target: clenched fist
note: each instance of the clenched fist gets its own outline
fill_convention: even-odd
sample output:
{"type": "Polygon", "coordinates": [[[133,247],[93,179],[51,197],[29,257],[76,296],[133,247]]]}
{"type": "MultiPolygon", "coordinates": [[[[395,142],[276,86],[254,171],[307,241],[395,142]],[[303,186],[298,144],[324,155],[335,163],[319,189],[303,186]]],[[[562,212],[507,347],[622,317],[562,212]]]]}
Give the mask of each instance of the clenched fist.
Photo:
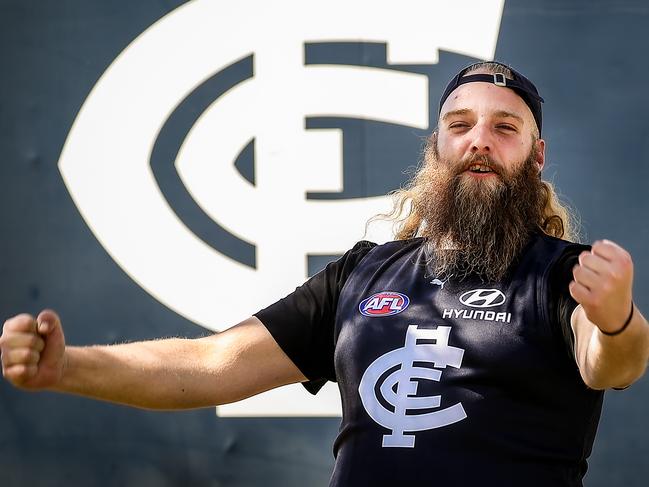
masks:
{"type": "Polygon", "coordinates": [[[59,317],[53,311],[45,310],[40,313],[36,319],[27,314],[22,314],[7,320],[4,324],[0,341],[2,371],[5,378],[14,385],[20,388],[34,390],[50,388],[56,385],[60,382],[63,373],[65,350],[65,340],[59,317]]]}
{"type": "Polygon", "coordinates": [[[613,242],[606,240],[594,242],[591,251],[582,252],[579,257],[579,264],[574,267],[573,272],[574,281],[570,283],[569,289],[572,296],[583,308],[587,318],[604,332],[609,333],[619,331],[630,316],[632,304],[633,263],[629,253],[621,247],[613,242]]]}

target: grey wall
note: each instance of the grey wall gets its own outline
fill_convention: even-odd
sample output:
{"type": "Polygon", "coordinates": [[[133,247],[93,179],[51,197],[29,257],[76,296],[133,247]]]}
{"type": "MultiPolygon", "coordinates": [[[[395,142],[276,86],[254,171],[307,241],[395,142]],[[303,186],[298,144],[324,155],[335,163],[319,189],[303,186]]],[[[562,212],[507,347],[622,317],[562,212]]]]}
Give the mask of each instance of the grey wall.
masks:
{"type": "MultiPolygon", "coordinates": [[[[110,343],[171,335],[196,336],[207,332],[167,309],[145,292],[114,263],[83,222],[62,181],[56,162],[75,116],[97,79],[125,46],[153,22],[184,2],[143,0],[137,2],[0,0],[0,318],[53,306],[63,317],[68,341],[75,344],[110,343]]],[[[637,306],[649,312],[649,199],[646,192],[649,181],[649,93],[648,89],[649,5],[641,0],[612,2],[598,1],[511,0],[506,2],[496,57],[517,67],[535,81],[545,99],[544,128],[549,164],[545,172],[580,212],[587,241],[604,237],[616,240],[632,252],[636,264],[635,293],[637,306]]],[[[326,485],[332,464],[331,446],[339,421],[332,419],[216,419],[213,410],[179,413],[152,413],[51,394],[25,394],[0,381],[0,485],[7,485],[173,485],[326,485]]],[[[627,391],[608,393],[587,479],[589,486],[645,486],[649,481],[649,440],[646,436],[649,382],[645,379],[627,391]]],[[[345,191],[378,195],[401,184],[404,169],[416,163],[422,132],[351,122],[345,128],[349,141],[345,147],[345,191]],[[381,178],[372,177],[364,161],[385,169],[381,178]],[[354,135],[365,137],[365,147],[353,145],[354,135]],[[403,163],[394,168],[395,153],[403,163]]],[[[315,46],[311,61],[385,65],[385,47],[380,45],[315,46]]],[[[444,81],[471,58],[441,52],[439,65],[408,68],[430,75],[432,100],[437,100],[444,81]]]]}

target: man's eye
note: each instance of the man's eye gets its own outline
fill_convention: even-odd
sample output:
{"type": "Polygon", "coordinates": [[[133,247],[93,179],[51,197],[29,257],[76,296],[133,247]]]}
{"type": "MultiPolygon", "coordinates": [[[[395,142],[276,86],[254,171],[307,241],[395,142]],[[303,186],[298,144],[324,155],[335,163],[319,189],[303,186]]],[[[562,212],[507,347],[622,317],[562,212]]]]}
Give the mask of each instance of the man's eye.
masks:
{"type": "Polygon", "coordinates": [[[468,127],[468,124],[464,122],[454,122],[448,126],[450,127],[448,128],[455,129],[460,128],[464,128],[468,127]]]}
{"type": "Polygon", "coordinates": [[[514,132],[516,131],[516,127],[506,124],[500,124],[496,127],[500,130],[512,132],[514,132]]]}

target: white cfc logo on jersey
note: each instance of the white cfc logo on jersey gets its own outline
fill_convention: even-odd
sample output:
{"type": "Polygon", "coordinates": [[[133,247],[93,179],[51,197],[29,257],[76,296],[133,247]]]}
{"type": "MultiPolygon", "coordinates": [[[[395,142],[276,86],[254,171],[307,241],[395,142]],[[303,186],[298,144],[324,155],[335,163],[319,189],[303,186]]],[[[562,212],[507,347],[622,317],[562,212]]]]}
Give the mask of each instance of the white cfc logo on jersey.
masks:
{"type": "Polygon", "coordinates": [[[440,410],[417,414],[416,410],[440,408],[441,396],[417,397],[418,379],[438,381],[443,373],[436,369],[451,366],[457,368],[461,366],[464,350],[447,344],[451,327],[440,326],[435,329],[422,329],[412,324],[407,329],[404,347],[388,352],[375,360],[364,373],[359,386],[359,391],[362,403],[369,416],[380,425],[392,431],[383,436],[382,447],[415,447],[415,436],[409,433],[443,427],[462,420],[467,417],[461,402],[440,410]],[[375,393],[377,386],[381,396],[393,408],[387,409],[375,393]],[[433,368],[423,367],[414,365],[421,362],[430,364],[433,368]],[[397,366],[397,368],[379,383],[384,374],[397,366]],[[418,343],[424,339],[426,343],[418,343]]]}

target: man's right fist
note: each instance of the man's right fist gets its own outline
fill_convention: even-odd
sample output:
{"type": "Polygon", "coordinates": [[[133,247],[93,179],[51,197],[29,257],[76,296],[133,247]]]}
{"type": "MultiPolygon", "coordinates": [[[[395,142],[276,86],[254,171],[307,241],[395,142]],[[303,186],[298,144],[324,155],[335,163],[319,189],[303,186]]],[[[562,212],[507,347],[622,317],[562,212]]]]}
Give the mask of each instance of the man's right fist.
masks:
{"type": "Polygon", "coordinates": [[[14,385],[20,388],[33,390],[44,389],[54,387],[60,382],[63,374],[65,351],[65,340],[59,317],[56,313],[50,310],[43,310],[35,320],[31,315],[22,314],[9,319],[4,324],[0,341],[0,346],[3,376],[14,385]]]}

